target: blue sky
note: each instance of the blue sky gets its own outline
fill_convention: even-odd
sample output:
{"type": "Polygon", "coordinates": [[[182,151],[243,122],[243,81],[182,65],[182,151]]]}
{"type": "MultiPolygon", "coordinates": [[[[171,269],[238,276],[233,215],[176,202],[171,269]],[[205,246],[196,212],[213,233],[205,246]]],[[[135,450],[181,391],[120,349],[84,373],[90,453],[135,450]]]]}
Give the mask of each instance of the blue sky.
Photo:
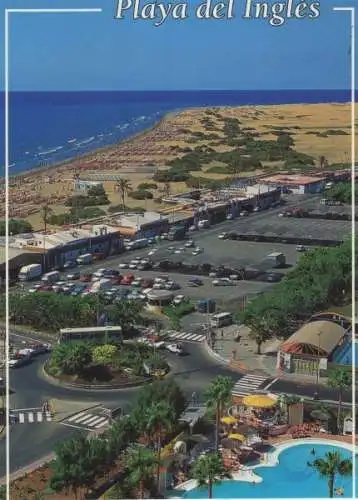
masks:
{"type": "MultiPolygon", "coordinates": [[[[332,13],[333,5],[354,5],[355,1],[324,0],[321,4],[321,16],[316,20],[301,20],[289,19],[282,27],[271,27],[267,21],[241,19],[245,0],[235,0],[235,20],[198,20],[192,15],[185,21],[166,21],[161,27],[154,27],[150,21],[134,21],[129,17],[120,21],[113,18],[116,0],[3,0],[2,4],[8,8],[103,8],[103,13],[96,14],[12,14],[10,44],[10,89],[15,90],[164,90],[211,89],[343,89],[349,87],[349,13],[332,13]]],[[[192,7],[199,4],[201,0],[189,0],[192,7]]],[[[0,76],[3,83],[3,64],[0,63],[0,76]]],[[[3,40],[0,41],[0,50],[3,55],[3,40]]],[[[149,2],[140,0],[140,5],[149,2]]]]}

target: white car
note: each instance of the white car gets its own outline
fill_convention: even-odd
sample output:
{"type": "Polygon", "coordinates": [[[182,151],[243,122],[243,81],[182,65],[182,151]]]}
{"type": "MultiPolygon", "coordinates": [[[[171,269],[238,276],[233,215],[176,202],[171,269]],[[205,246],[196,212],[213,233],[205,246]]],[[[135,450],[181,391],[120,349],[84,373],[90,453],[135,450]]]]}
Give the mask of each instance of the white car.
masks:
{"type": "Polygon", "coordinates": [[[226,220],[232,220],[233,218],[233,214],[229,214],[226,216],[226,220]]]}
{"type": "Polygon", "coordinates": [[[178,249],[174,251],[174,254],[181,254],[182,252],[182,250],[178,249]]]}
{"type": "Polygon", "coordinates": [[[156,251],[157,253],[157,249],[155,249],[151,250],[148,254],[148,256],[152,256],[155,255],[156,251]]]}
{"type": "Polygon", "coordinates": [[[121,269],[127,269],[128,267],[128,263],[121,263],[117,266],[121,269]]]}
{"type": "Polygon", "coordinates": [[[240,217],[244,217],[249,215],[249,212],[245,210],[240,212],[240,217]]]}
{"type": "Polygon", "coordinates": [[[136,280],[132,281],[131,286],[136,287],[140,287],[141,285],[141,279],[137,279],[139,278],[135,279],[136,280]]]}
{"type": "Polygon", "coordinates": [[[196,248],[192,251],[192,255],[195,256],[196,256],[203,252],[203,249],[202,249],[198,247],[196,248]]]}
{"type": "Polygon", "coordinates": [[[253,212],[258,212],[262,209],[258,206],[256,206],[255,208],[254,206],[253,212]]]}
{"type": "Polygon", "coordinates": [[[165,284],[162,282],[156,282],[158,283],[154,283],[153,288],[153,290],[161,290],[165,289],[165,284]]]}
{"type": "Polygon", "coordinates": [[[185,247],[188,248],[194,247],[194,245],[195,245],[193,240],[189,240],[186,244],[185,242],[185,247]]]}
{"type": "Polygon", "coordinates": [[[218,236],[218,239],[222,239],[222,240],[227,238],[228,234],[229,233],[224,232],[222,234],[221,232],[218,236]]]}
{"type": "Polygon", "coordinates": [[[197,227],[194,225],[193,225],[189,227],[189,232],[193,232],[197,230],[197,227]]]}
{"type": "Polygon", "coordinates": [[[129,265],[129,269],[134,270],[137,268],[137,264],[132,263],[129,265]]]}
{"type": "Polygon", "coordinates": [[[105,268],[100,268],[102,269],[99,269],[95,272],[93,273],[93,277],[100,278],[102,278],[106,270],[105,268]]]}
{"type": "Polygon", "coordinates": [[[173,302],[176,305],[178,305],[182,303],[185,298],[185,296],[183,295],[178,295],[174,297],[173,302]]]}
{"type": "Polygon", "coordinates": [[[234,284],[234,283],[231,279],[227,278],[218,278],[220,279],[213,280],[212,283],[215,286],[233,286],[234,284]]]}
{"type": "Polygon", "coordinates": [[[179,355],[183,353],[183,349],[181,345],[182,344],[167,344],[166,347],[166,349],[175,354],[179,355]]]}
{"type": "Polygon", "coordinates": [[[229,276],[229,279],[233,281],[238,281],[240,278],[241,277],[237,274],[233,274],[229,276]]]}
{"type": "Polygon", "coordinates": [[[158,277],[154,278],[154,283],[166,283],[168,281],[168,277],[167,277],[161,276],[163,277],[158,277]]]}

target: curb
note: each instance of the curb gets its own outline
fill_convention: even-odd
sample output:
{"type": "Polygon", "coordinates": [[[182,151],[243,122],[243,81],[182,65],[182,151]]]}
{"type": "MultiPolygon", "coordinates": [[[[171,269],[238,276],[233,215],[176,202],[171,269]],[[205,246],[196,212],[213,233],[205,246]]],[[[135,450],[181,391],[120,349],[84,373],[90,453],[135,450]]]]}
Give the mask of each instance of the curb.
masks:
{"type": "Polygon", "coordinates": [[[206,338],[204,342],[205,348],[209,356],[223,364],[227,365],[230,369],[230,363],[228,359],[221,356],[214,351],[209,345],[207,341],[207,339],[206,338]]]}
{"type": "Polygon", "coordinates": [[[147,384],[152,382],[152,379],[145,379],[141,381],[136,382],[132,382],[125,385],[124,384],[116,387],[111,385],[105,385],[101,386],[95,385],[88,385],[74,384],[63,382],[58,379],[47,373],[45,367],[47,363],[41,365],[40,372],[40,376],[47,381],[53,385],[63,387],[70,390],[89,391],[95,392],[110,391],[120,391],[128,389],[140,387],[147,384]]]}

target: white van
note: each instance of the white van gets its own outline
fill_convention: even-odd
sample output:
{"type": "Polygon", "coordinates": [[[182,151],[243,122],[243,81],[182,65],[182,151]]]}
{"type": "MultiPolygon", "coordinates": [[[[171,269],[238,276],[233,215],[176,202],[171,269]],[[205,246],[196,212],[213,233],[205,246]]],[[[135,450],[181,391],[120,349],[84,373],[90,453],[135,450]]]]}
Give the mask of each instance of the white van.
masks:
{"type": "Polygon", "coordinates": [[[59,281],[60,277],[60,275],[59,271],[53,271],[43,275],[41,279],[41,282],[50,284],[55,282],[59,281]]]}

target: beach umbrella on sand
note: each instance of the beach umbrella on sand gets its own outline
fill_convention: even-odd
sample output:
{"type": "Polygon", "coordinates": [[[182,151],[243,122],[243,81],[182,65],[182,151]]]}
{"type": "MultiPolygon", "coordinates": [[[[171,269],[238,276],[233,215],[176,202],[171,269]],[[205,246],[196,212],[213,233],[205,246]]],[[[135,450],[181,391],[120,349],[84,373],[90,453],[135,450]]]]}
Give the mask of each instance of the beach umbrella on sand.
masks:
{"type": "Polygon", "coordinates": [[[270,408],[276,405],[276,400],[266,395],[250,395],[243,398],[243,404],[248,407],[255,408],[270,408]]]}
{"type": "Polygon", "coordinates": [[[238,422],[238,421],[235,417],[229,416],[223,416],[220,421],[224,424],[227,425],[232,425],[238,422]]]}

